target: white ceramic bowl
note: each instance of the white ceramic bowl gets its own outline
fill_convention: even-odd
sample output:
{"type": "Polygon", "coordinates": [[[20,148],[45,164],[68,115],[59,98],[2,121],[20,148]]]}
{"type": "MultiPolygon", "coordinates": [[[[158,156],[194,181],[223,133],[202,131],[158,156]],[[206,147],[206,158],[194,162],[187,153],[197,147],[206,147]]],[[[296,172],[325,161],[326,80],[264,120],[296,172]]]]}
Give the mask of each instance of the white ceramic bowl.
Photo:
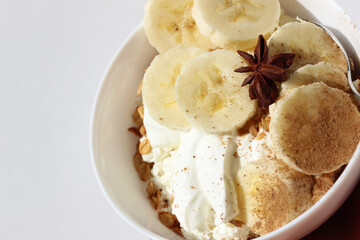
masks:
{"type": "MultiPolygon", "coordinates": [[[[139,26],[116,53],[105,73],[98,91],[94,106],[91,123],[91,151],[93,164],[98,181],[105,196],[116,212],[132,226],[149,237],[156,239],[182,239],[162,225],[158,220],[157,216],[146,197],[145,184],[139,180],[133,165],[132,159],[135,149],[137,138],[127,131],[128,127],[132,126],[132,120],[131,115],[136,105],[136,89],[144,74],[144,70],[151,62],[156,52],[148,43],[142,27],[139,26]]],[[[358,148],[348,166],[336,183],[320,201],[299,217],[281,228],[258,239],[299,239],[314,230],[330,217],[341,205],[349,195],[358,181],[360,173],[360,149],[358,148]]],[[[358,58],[355,56],[360,56],[360,33],[348,16],[340,7],[331,0],[280,0],[282,6],[289,15],[296,16],[306,19],[317,21],[329,27],[341,40],[351,57],[358,63],[358,58]]]]}

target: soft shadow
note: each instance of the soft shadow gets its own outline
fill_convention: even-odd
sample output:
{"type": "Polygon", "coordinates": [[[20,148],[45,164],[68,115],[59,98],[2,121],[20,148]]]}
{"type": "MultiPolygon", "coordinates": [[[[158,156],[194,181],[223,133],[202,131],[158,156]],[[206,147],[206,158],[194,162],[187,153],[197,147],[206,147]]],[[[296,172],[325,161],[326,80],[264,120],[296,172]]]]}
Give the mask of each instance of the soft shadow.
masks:
{"type": "Polygon", "coordinates": [[[353,80],[355,80],[354,77],[359,77],[360,73],[359,65],[360,63],[359,59],[353,46],[347,38],[338,30],[328,26],[326,26],[339,40],[344,47],[348,55],[354,62],[355,72],[354,70],[353,80]]]}
{"type": "Polygon", "coordinates": [[[302,240],[317,240],[321,239],[332,240],[360,240],[360,183],[359,181],[354,190],[350,196],[344,204],[331,218],[316,230],[304,238],[302,240]]]}
{"type": "Polygon", "coordinates": [[[284,9],[286,14],[292,17],[299,17],[304,19],[311,20],[319,22],[319,21],[306,7],[296,0],[280,0],[280,5],[283,6],[284,9]]]}

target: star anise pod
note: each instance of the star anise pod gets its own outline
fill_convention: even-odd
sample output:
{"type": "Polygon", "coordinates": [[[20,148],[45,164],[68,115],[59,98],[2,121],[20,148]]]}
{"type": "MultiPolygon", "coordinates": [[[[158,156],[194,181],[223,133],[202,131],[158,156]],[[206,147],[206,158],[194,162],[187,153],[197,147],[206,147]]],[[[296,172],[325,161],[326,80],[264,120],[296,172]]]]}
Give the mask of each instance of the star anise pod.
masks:
{"type": "Polygon", "coordinates": [[[258,42],[254,52],[254,57],[246,52],[238,50],[238,54],[249,64],[249,66],[237,68],[235,72],[243,73],[248,72],[254,72],[245,79],[241,86],[250,85],[249,91],[250,99],[258,99],[262,108],[265,109],[270,105],[275,102],[279,95],[279,91],[274,81],[281,82],[286,80],[286,73],[285,69],[289,68],[293,64],[295,57],[295,53],[283,53],[275,55],[269,59],[268,56],[268,47],[265,39],[262,34],[258,38],[258,42]]]}

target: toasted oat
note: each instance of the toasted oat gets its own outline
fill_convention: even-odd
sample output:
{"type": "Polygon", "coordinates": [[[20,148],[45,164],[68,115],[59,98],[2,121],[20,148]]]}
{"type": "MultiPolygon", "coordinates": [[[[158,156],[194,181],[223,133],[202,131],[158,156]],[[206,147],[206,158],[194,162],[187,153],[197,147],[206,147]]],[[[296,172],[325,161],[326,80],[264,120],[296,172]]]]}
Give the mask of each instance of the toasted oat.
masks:
{"type": "Polygon", "coordinates": [[[132,115],[133,121],[136,125],[141,125],[143,123],[142,119],[139,114],[138,109],[137,107],[136,109],[132,115]]]}
{"type": "Polygon", "coordinates": [[[140,117],[142,120],[144,117],[144,107],[145,106],[141,105],[137,107],[137,110],[140,117]]]}
{"type": "Polygon", "coordinates": [[[148,196],[152,196],[156,193],[155,186],[154,182],[150,181],[149,181],[147,185],[147,189],[146,189],[148,196]]]}
{"type": "Polygon", "coordinates": [[[134,166],[137,172],[139,172],[139,168],[141,164],[143,161],[141,154],[137,153],[133,156],[133,160],[134,166]]]}
{"type": "Polygon", "coordinates": [[[257,135],[256,139],[259,140],[265,137],[266,135],[264,131],[263,131],[257,135]]]}
{"type": "Polygon", "coordinates": [[[155,197],[156,195],[157,203],[157,209],[160,209],[162,206],[162,200],[161,189],[157,191],[155,197]]]}
{"type": "Polygon", "coordinates": [[[164,199],[163,204],[163,208],[168,208],[169,207],[169,203],[167,199],[164,199]]]}
{"type": "Polygon", "coordinates": [[[251,125],[249,129],[249,133],[253,136],[256,137],[258,133],[258,130],[255,125],[251,125]]]}
{"type": "Polygon", "coordinates": [[[160,222],[170,229],[171,230],[176,233],[180,235],[181,236],[183,236],[181,231],[180,224],[176,216],[168,212],[160,211],[159,210],[158,214],[160,222]]]}
{"type": "Polygon", "coordinates": [[[132,128],[128,128],[128,131],[134,133],[137,137],[141,137],[142,135],[140,131],[136,128],[134,127],[130,127],[132,128]]]}
{"type": "Polygon", "coordinates": [[[265,131],[269,131],[270,119],[269,115],[268,117],[264,118],[261,118],[261,122],[262,126],[265,131]]]}
{"type": "Polygon", "coordinates": [[[156,190],[151,196],[149,194],[148,199],[150,200],[152,207],[156,210],[160,210],[163,206],[165,204],[162,204],[162,200],[161,189],[160,190],[156,190]]]}
{"type": "Polygon", "coordinates": [[[140,141],[139,149],[139,153],[142,155],[144,155],[150,153],[152,151],[152,147],[151,147],[149,139],[144,139],[141,143],[140,141]]]}
{"type": "Polygon", "coordinates": [[[138,175],[139,173],[139,178],[143,181],[148,181],[152,176],[151,171],[153,163],[152,165],[152,163],[142,162],[139,166],[138,175]]]}
{"type": "Polygon", "coordinates": [[[137,89],[136,95],[139,96],[140,96],[142,92],[143,80],[142,80],[138,86],[137,89]]]}
{"type": "Polygon", "coordinates": [[[248,240],[255,239],[261,236],[257,234],[256,234],[251,231],[250,231],[249,235],[248,240]]]}
{"type": "Polygon", "coordinates": [[[241,222],[243,221],[233,219],[233,220],[228,221],[235,226],[241,228],[244,224],[244,222],[241,222]]]}
{"type": "Polygon", "coordinates": [[[160,212],[158,213],[159,219],[161,222],[163,224],[168,227],[172,227],[175,226],[175,222],[172,214],[168,212],[160,212]]]}
{"type": "Polygon", "coordinates": [[[181,228],[179,227],[174,227],[170,229],[181,236],[183,236],[182,231],[181,233],[181,228]]]}
{"type": "Polygon", "coordinates": [[[150,181],[149,180],[147,187],[146,192],[147,190],[148,198],[152,206],[155,210],[159,210],[163,208],[167,208],[168,206],[167,200],[164,199],[163,201],[162,197],[162,193],[161,195],[162,190],[160,189],[156,189],[154,182],[150,181]]]}
{"type": "Polygon", "coordinates": [[[143,136],[147,135],[146,134],[146,130],[144,125],[142,125],[139,130],[139,134],[143,136]]]}
{"type": "Polygon", "coordinates": [[[157,198],[153,196],[151,196],[150,198],[149,196],[150,203],[152,207],[156,210],[158,205],[157,198]]]}
{"type": "Polygon", "coordinates": [[[314,177],[315,181],[315,185],[313,187],[312,193],[313,195],[312,200],[313,204],[314,204],[321,199],[323,195],[325,195],[328,190],[333,186],[334,182],[333,178],[331,174],[322,174],[322,175],[314,177]]]}
{"type": "MultiPolygon", "coordinates": [[[[150,142],[147,138],[142,141],[138,141],[136,147],[137,151],[133,157],[133,163],[136,170],[139,176],[142,181],[148,181],[146,191],[151,204],[154,209],[158,211],[159,218],[161,222],[171,230],[183,237],[181,230],[180,224],[176,216],[168,212],[166,212],[161,210],[169,207],[169,200],[162,198],[162,189],[157,189],[153,181],[149,181],[152,176],[151,170],[154,164],[143,161],[142,155],[150,153],[152,149],[150,142]]],[[[136,109],[132,116],[134,123],[141,126],[136,128],[136,127],[129,128],[128,130],[133,133],[140,137],[146,135],[146,130],[143,124],[144,109],[143,105],[139,105],[136,109]]],[[[141,82],[138,88],[137,92],[138,96],[141,94],[141,90],[142,82],[141,82]]]]}

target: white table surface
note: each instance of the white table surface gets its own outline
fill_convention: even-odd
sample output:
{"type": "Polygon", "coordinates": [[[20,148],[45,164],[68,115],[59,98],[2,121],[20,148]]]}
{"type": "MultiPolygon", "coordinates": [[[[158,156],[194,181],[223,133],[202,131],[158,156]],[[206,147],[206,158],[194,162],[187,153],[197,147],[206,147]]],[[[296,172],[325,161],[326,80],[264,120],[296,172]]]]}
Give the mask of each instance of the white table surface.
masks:
{"type": "MultiPolygon", "coordinates": [[[[148,238],[137,232],[124,222],[112,209],[103,196],[96,181],[90,160],[89,145],[89,120],[95,93],[105,68],[116,50],[136,25],[141,22],[143,15],[143,6],[147,0],[119,1],[101,0],[31,0],[0,0],[0,191],[0,239],[14,240],[73,239],[102,239],[106,240],[133,239],[144,240],[148,238]]],[[[337,0],[350,14],[358,25],[360,25],[360,0],[337,0]]]]}

